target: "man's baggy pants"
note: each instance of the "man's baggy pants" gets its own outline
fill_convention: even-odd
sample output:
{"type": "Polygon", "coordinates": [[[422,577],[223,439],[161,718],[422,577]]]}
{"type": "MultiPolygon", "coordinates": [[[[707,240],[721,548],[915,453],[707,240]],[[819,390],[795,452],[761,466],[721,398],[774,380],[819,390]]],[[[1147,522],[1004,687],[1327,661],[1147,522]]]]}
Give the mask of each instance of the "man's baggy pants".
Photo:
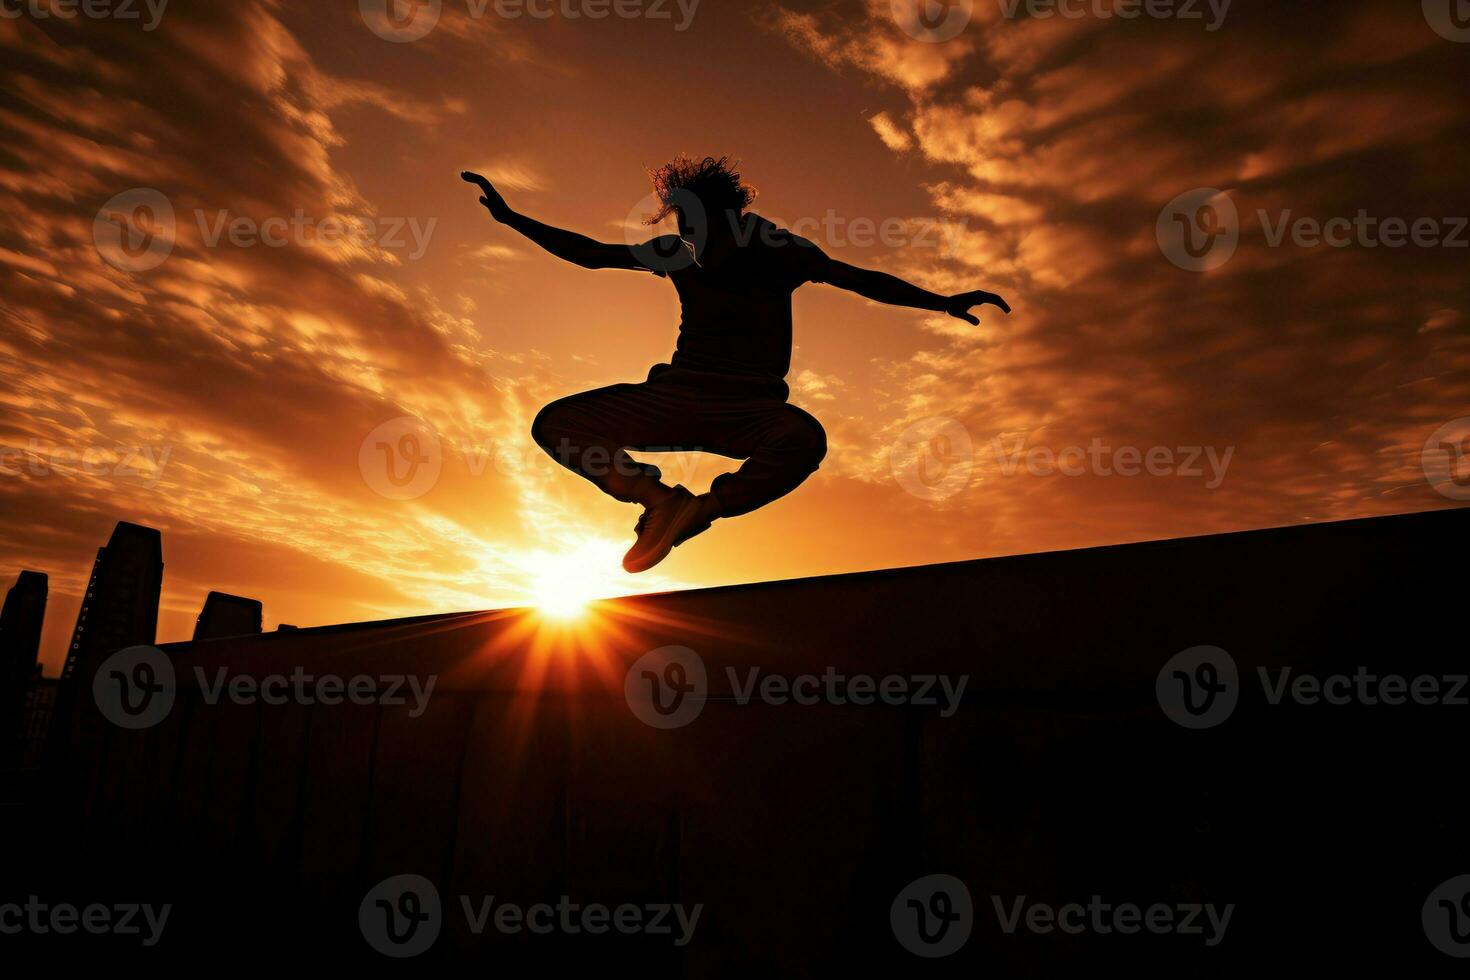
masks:
{"type": "Polygon", "coordinates": [[[632,460],[626,450],[653,452],[700,451],[746,461],[736,472],[720,475],[711,486],[722,516],[737,516],[754,510],[792,491],[817,469],[827,450],[824,430],[812,415],[786,402],[787,386],[779,380],[699,372],[659,365],[645,382],[619,384],[562,398],[544,407],[533,422],[532,437],[552,457],[620,501],[646,503],[657,497],[661,474],[657,467],[632,460]]]}

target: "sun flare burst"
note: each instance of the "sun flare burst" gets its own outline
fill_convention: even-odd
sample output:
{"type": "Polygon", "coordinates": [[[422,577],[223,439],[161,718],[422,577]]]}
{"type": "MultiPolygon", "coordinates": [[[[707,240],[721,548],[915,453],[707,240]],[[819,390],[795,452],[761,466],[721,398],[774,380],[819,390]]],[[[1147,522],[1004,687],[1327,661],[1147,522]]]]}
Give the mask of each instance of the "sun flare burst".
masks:
{"type": "Polygon", "coordinates": [[[555,552],[537,552],[527,557],[524,564],[528,579],[529,600],[544,617],[568,621],[580,617],[591,602],[644,590],[634,578],[621,570],[622,546],[613,541],[588,539],[573,547],[555,552]]]}

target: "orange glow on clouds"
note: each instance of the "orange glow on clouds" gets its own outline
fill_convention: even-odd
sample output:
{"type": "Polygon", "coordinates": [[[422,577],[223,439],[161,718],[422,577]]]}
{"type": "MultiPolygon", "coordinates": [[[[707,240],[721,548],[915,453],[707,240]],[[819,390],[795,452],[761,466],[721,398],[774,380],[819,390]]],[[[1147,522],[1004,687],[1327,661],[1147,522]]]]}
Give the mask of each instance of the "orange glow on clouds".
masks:
{"type": "MultiPolygon", "coordinates": [[[[1344,0],[1328,16],[1306,4],[1235,5],[1219,31],[1176,20],[1002,19],[995,4],[975,4],[975,23],[942,45],[918,40],[893,22],[888,1],[702,3],[686,31],[648,20],[472,19],[451,3],[434,32],[409,44],[383,41],[348,3],[171,4],[155,31],[111,19],[0,19],[5,101],[0,111],[0,557],[5,580],[30,567],[52,575],[43,657],[56,670],[94,552],[118,518],[162,529],[166,567],[160,640],[185,638],[212,588],[263,599],[268,628],[524,604],[582,626],[607,596],[1424,509],[1458,502],[1428,486],[1421,456],[1432,432],[1470,412],[1470,347],[1463,249],[1273,247],[1253,216],[1424,218],[1470,214],[1466,46],[1440,37],[1411,2],[1344,0]],[[556,467],[530,443],[530,420],[551,398],[642,376],[673,350],[678,311],[671,286],[653,276],[574,269],[490,222],[456,174],[473,166],[499,177],[512,207],[581,232],[619,241],[648,193],[643,172],[680,151],[738,155],[763,213],[812,232],[836,258],[897,273],[934,290],[997,289],[1017,310],[980,325],[876,305],[820,285],[797,292],[792,399],[823,421],[831,449],[821,471],[791,497],[697,537],[647,577],[624,576],[619,565],[637,515],[556,467]],[[1244,217],[1235,257],[1207,274],[1184,271],[1161,254],[1155,223],[1169,200],[1198,187],[1222,190],[1244,217]],[[162,195],[177,218],[165,258],[148,269],[107,256],[93,236],[105,204],[136,188],[162,195]],[[1025,461],[1093,446],[1233,451],[1223,479],[1088,467],[1074,475],[1025,461]],[[422,440],[383,444],[435,464],[415,494],[365,469],[384,424],[419,419],[422,440]],[[912,435],[938,418],[956,469],[915,493],[912,435]],[[233,221],[255,231],[287,225],[279,246],[227,233],[233,221]]],[[[692,455],[665,467],[697,490],[731,462],[692,455]]]]}

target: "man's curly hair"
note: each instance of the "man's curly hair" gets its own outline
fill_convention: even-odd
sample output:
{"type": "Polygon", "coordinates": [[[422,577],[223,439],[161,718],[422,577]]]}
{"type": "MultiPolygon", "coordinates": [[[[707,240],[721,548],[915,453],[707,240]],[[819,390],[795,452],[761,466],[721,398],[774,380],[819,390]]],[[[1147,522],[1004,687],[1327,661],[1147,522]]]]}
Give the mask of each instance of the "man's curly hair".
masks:
{"type": "Polygon", "coordinates": [[[645,219],[645,225],[656,225],[675,209],[682,192],[691,193],[709,213],[719,213],[727,210],[744,211],[755,199],[758,191],[743,182],[737,168],[740,162],[727,156],[715,157],[707,156],[697,161],[682,153],[672,161],[654,170],[649,171],[654,193],[661,205],[657,213],[645,219]]]}

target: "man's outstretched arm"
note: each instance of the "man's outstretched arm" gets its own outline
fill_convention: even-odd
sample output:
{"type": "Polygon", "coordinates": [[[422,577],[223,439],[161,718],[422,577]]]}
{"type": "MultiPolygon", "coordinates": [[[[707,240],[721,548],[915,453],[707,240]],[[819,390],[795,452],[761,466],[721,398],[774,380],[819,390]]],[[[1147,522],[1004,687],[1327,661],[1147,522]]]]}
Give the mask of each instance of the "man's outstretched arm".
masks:
{"type": "Polygon", "coordinates": [[[542,223],[512,210],[491,183],[481,175],[466,171],[461,174],[462,179],[480,188],[482,195],[479,199],[495,220],[515,230],[554,256],[589,269],[647,269],[629,246],[599,242],[591,238],[542,223]]]}
{"type": "Polygon", "coordinates": [[[835,260],[828,260],[823,270],[822,281],[856,293],[877,302],[945,313],[975,325],[979,325],[979,319],[969,311],[974,307],[987,304],[995,306],[1008,314],[1012,311],[1009,304],[997,294],[983,291],[974,291],[947,296],[928,291],[887,273],[865,269],[835,260]]]}

